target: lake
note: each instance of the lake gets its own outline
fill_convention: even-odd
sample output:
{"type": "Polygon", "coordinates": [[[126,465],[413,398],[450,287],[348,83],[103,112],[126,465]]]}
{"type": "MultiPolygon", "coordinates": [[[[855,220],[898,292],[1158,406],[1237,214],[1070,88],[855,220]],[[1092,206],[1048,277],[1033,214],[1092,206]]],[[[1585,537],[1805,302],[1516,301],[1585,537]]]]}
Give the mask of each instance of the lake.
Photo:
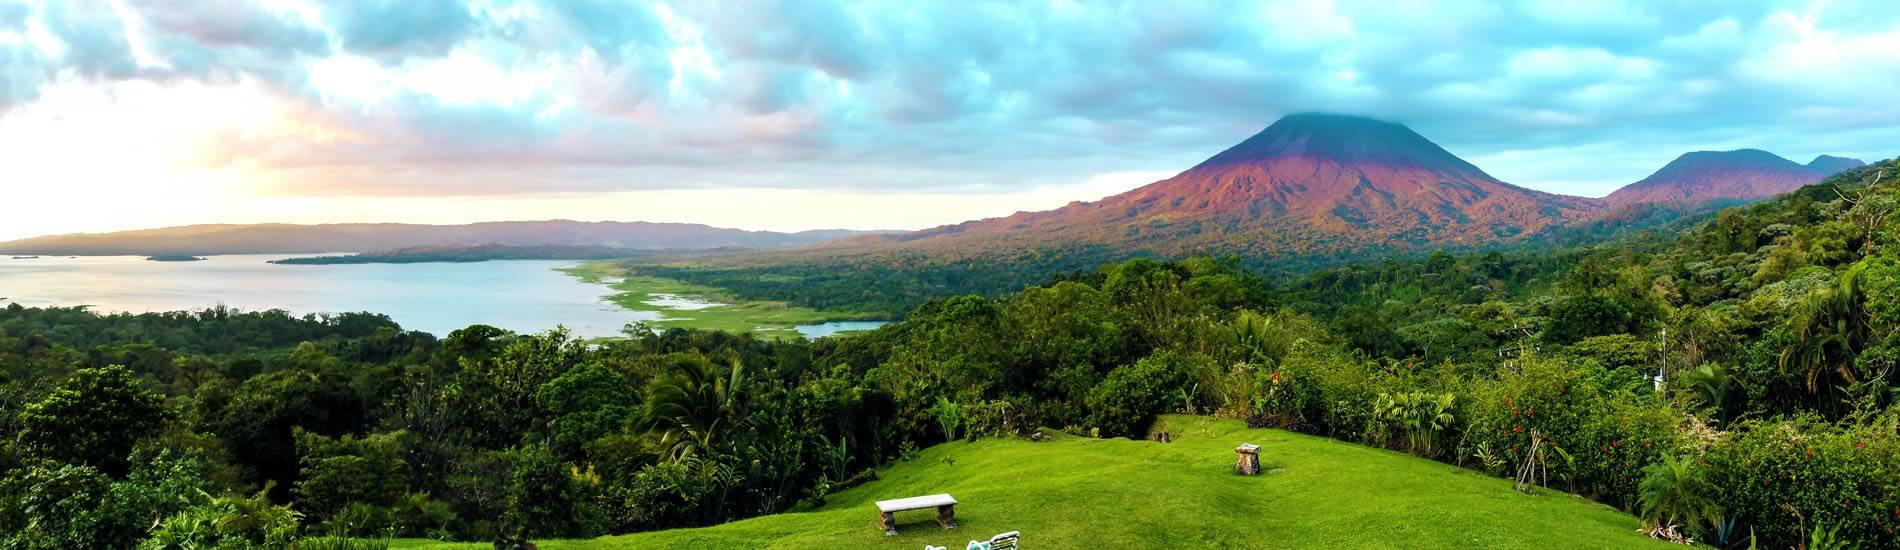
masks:
{"type": "MultiPolygon", "coordinates": [[[[369,311],[388,315],[406,329],[427,331],[440,337],[471,324],[485,324],[521,333],[541,332],[562,324],[581,337],[616,337],[628,322],[658,320],[665,312],[625,310],[603,299],[613,291],[604,285],[590,284],[553,270],[580,262],[520,260],[461,263],[272,265],[265,262],[290,255],[231,255],[190,262],[157,262],[134,256],[41,257],[34,259],[0,258],[0,306],[10,302],[34,307],[87,305],[97,312],[141,312],[201,309],[219,304],[248,311],[282,309],[298,315],[323,312],[369,311]]],[[[684,311],[703,306],[694,301],[667,296],[661,306],[684,311]]],[[[796,327],[802,334],[816,338],[839,330],[825,324],[796,327]]]]}

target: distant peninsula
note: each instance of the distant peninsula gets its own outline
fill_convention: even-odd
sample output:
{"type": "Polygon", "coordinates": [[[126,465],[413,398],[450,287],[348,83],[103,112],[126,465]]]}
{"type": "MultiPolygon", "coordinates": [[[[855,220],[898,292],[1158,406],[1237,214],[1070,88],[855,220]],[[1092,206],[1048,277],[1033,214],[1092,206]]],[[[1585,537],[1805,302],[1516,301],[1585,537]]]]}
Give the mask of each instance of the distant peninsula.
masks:
{"type": "Polygon", "coordinates": [[[643,257],[662,252],[675,252],[599,246],[515,246],[489,244],[487,245],[416,247],[358,254],[289,258],[268,261],[274,264],[299,265],[361,264],[380,263],[478,262],[493,260],[599,260],[643,257]]]}
{"type": "Polygon", "coordinates": [[[148,261],[171,262],[182,262],[203,261],[208,258],[199,257],[191,255],[173,254],[162,254],[149,256],[145,259],[148,261]]]}

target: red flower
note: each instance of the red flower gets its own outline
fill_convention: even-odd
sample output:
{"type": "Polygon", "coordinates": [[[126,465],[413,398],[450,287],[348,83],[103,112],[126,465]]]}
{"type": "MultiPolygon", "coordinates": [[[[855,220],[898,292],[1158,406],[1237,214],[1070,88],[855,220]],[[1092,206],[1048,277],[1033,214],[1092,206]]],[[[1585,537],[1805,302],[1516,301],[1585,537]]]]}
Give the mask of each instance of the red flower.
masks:
{"type": "Polygon", "coordinates": [[[1810,450],[1808,450],[1807,453],[1809,456],[1813,456],[1814,455],[1814,451],[1810,450]]]}

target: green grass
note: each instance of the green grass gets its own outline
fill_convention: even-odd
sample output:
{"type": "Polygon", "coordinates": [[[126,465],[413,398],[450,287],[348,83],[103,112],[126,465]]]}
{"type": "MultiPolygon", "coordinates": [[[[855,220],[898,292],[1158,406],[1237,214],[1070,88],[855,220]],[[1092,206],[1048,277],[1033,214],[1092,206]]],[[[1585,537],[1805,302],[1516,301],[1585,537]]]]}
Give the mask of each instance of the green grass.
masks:
{"type": "Polygon", "coordinates": [[[675,327],[720,330],[736,333],[754,333],[764,336],[797,337],[798,333],[791,328],[797,325],[849,320],[871,320],[876,317],[861,312],[823,311],[791,305],[783,302],[735,300],[722,294],[717,288],[690,284],[667,278],[633,276],[612,262],[588,262],[576,267],[557,270],[592,284],[603,284],[617,292],[606,299],[629,311],[648,311],[661,313],[661,320],[646,323],[658,330],[675,327]],[[662,295],[721,304],[694,310],[673,309],[648,303],[662,295]]]}
{"type": "MultiPolygon", "coordinates": [[[[707,528],[674,530],[588,540],[540,542],[546,550],[645,548],[880,548],[915,550],[926,544],[962,549],[967,541],[1019,529],[1027,548],[1670,548],[1637,534],[1638,519],[1593,501],[1555,492],[1536,497],[1514,491],[1510,481],[1394,452],[1277,430],[1247,429],[1238,421],[1188,416],[1166,416],[1174,443],[1091,439],[1060,434],[1056,441],[1037,443],[1009,438],[939,445],[880,472],[882,479],[832,496],[825,507],[734,522],[707,528]],[[946,492],[956,497],[959,528],[945,531],[931,521],[934,511],[899,512],[899,536],[887,537],[877,529],[874,501],[946,492]],[[1234,446],[1247,442],[1261,444],[1263,467],[1282,470],[1251,477],[1233,474],[1234,446]]],[[[474,550],[488,545],[403,540],[391,548],[425,550],[474,550]]]]}

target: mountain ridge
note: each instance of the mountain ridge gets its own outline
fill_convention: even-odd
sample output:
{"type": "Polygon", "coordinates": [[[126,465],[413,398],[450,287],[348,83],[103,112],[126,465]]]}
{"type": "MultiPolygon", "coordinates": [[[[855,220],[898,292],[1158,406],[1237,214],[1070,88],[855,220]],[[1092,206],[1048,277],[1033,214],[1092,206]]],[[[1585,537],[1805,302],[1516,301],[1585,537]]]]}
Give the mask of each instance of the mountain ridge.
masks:
{"type": "Polygon", "coordinates": [[[848,230],[815,230],[790,233],[719,228],[702,224],[646,222],[585,222],[558,220],[485,222],[449,225],[382,223],[298,224],[203,224],[101,233],[78,233],[51,235],[0,242],[0,254],[98,255],[215,254],[285,254],[370,252],[419,247],[492,245],[515,246],[598,246],[645,250],[676,249],[698,250],[733,247],[757,249],[787,248],[872,232],[848,230]]]}
{"type": "Polygon", "coordinates": [[[1684,153],[1644,179],[1618,189],[1603,199],[1612,207],[1659,202],[1692,202],[1726,198],[1748,200],[1763,199],[1818,182],[1839,171],[1865,165],[1857,159],[1821,155],[1805,165],[1759,149],[1738,149],[1727,151],[1699,151],[1684,153]]]}

